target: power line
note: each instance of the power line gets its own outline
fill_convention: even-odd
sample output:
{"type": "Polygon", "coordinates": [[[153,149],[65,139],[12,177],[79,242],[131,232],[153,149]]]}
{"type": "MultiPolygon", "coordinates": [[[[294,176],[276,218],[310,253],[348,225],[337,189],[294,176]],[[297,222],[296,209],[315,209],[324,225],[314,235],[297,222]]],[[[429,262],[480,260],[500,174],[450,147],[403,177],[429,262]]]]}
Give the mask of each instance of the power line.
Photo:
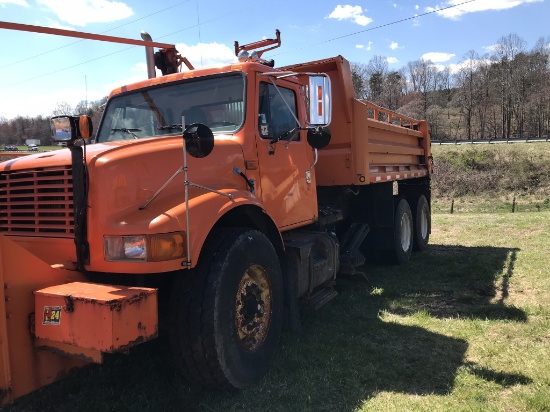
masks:
{"type": "MultiPolygon", "coordinates": [[[[25,83],[67,70],[98,60],[132,49],[138,46],[130,46],[99,57],[75,64],[71,66],[67,66],[57,70],[39,75],[34,77],[10,84],[6,86],[0,86],[0,90],[25,83]]],[[[202,23],[187,27],[183,29],[175,31],[159,37],[155,36],[155,39],[162,39],[184,31],[189,30],[208,23],[221,19],[226,19],[230,15],[238,13],[246,9],[251,9],[247,7],[236,10],[232,13],[227,14],[202,22],[202,23]]],[[[256,2],[254,7],[257,7],[268,0],[261,0],[256,2]]],[[[178,3],[177,5],[189,2],[192,0],[187,0],[184,2],[178,3]]],[[[83,40],[79,40],[68,45],[80,42],[83,40]]],[[[140,20],[149,16],[146,16],[136,20],[140,20]]],[[[151,14],[151,15],[159,13],[161,11],[151,14]]],[[[126,25],[131,23],[131,22],[124,24],[126,25]]],[[[59,48],[66,47],[67,46],[63,46],[59,48]]],[[[122,25],[118,27],[125,26],[122,25]]]]}
{"type": "MultiPolygon", "coordinates": [[[[104,34],[134,23],[144,19],[166,11],[173,8],[189,2],[192,0],[186,0],[144,16],[133,20],[105,31],[98,33],[100,34],[104,34]]],[[[80,39],[82,40],[77,40],[59,47],[45,51],[39,54],[8,64],[4,66],[0,66],[0,69],[8,68],[14,65],[28,61],[44,55],[48,54],[84,41],[84,39],[80,39]]]]}
{"type": "Polygon", "coordinates": [[[330,39],[317,43],[312,44],[304,46],[290,50],[278,53],[273,55],[273,57],[304,49],[310,47],[316,46],[338,40],[349,37],[366,32],[390,26],[396,24],[426,16],[431,14],[440,12],[444,10],[450,9],[469,3],[473,2],[478,0],[467,0],[461,3],[434,10],[413,16],[388,23],[383,24],[366,29],[344,35],[330,39]]]}
{"type": "MultiPolygon", "coordinates": [[[[477,1],[478,0],[467,0],[460,3],[420,14],[410,17],[387,23],[341,36],[330,39],[317,43],[308,45],[291,50],[275,54],[274,57],[280,55],[285,54],[310,47],[316,46],[348,37],[400,23],[422,17],[445,10],[450,9],[469,3],[477,1]]],[[[13,86],[28,82],[67,70],[120,53],[138,46],[131,46],[99,57],[82,62],[50,72],[14,83],[4,87],[0,87],[0,90],[13,86]]],[[[246,8],[242,8],[231,13],[215,18],[203,22],[195,25],[154,38],[162,39],[173,35],[220,19],[239,12],[246,8]]],[[[263,0],[255,2],[256,7],[268,0],[263,0]]],[[[137,21],[161,12],[162,10],[136,20],[137,21]]],[[[168,9],[192,0],[187,0],[163,10],[168,9]]],[[[133,22],[129,22],[118,27],[122,27],[133,22]]],[[[69,44],[79,43],[78,41],[69,44]]],[[[109,30],[114,30],[115,28],[109,30]]],[[[108,31],[101,33],[102,34],[108,31]]]]}

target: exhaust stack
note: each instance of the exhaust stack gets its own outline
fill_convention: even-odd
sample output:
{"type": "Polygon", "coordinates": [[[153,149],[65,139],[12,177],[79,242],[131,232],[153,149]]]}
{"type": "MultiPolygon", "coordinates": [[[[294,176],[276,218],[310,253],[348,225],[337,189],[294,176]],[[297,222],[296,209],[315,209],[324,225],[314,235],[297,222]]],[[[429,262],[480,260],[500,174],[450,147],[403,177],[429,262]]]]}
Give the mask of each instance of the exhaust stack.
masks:
{"type": "MultiPolygon", "coordinates": [[[[156,77],[156,73],[154,57],[154,51],[153,47],[146,46],[145,49],[146,54],[146,58],[148,77],[149,79],[154,78],[156,77]]],[[[141,34],[141,38],[145,41],[153,42],[151,37],[146,31],[142,31],[141,34]]]]}

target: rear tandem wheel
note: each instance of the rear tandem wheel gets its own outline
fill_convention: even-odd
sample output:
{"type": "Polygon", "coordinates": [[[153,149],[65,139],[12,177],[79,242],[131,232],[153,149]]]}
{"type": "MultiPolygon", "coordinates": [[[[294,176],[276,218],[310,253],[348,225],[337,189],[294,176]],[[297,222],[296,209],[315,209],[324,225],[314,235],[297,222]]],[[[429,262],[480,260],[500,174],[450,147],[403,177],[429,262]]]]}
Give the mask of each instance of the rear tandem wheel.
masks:
{"type": "Polygon", "coordinates": [[[413,246],[413,216],[406,198],[402,198],[399,202],[395,211],[394,226],[394,259],[399,264],[406,264],[410,259],[413,246]]]}
{"type": "Polygon", "coordinates": [[[419,198],[417,203],[414,230],[414,249],[420,251],[427,249],[431,230],[431,217],[430,208],[427,200],[425,196],[421,195],[419,198]]]}

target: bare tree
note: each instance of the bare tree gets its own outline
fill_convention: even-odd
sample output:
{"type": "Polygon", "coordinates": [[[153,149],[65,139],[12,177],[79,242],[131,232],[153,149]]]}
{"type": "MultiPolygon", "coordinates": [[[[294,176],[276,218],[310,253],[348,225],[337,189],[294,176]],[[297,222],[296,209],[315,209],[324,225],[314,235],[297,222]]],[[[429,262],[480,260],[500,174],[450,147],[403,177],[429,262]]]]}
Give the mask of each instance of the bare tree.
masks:
{"type": "Polygon", "coordinates": [[[387,108],[391,110],[397,110],[399,106],[400,101],[405,92],[406,86],[406,79],[403,73],[398,71],[393,71],[388,74],[384,80],[384,83],[382,95],[382,105],[387,108]]]}
{"type": "Polygon", "coordinates": [[[52,112],[53,117],[54,116],[71,115],[73,114],[73,108],[66,102],[58,102],[52,112]]]}
{"type": "Polygon", "coordinates": [[[539,38],[531,53],[533,57],[532,64],[534,81],[534,86],[530,93],[530,98],[532,114],[531,129],[533,134],[538,137],[542,137],[546,124],[546,130],[550,129],[550,36],[546,38],[539,38]]]}
{"type": "Polygon", "coordinates": [[[474,113],[476,109],[480,104],[481,100],[481,87],[478,72],[478,67],[480,59],[478,54],[471,49],[466,55],[456,76],[458,88],[456,103],[464,120],[465,124],[467,139],[469,140],[473,139],[473,127],[474,113]]]}
{"type": "Polygon", "coordinates": [[[507,138],[511,137],[512,131],[512,121],[514,113],[514,107],[517,90],[517,76],[515,60],[517,55],[523,52],[525,45],[525,41],[516,34],[513,33],[506,36],[502,36],[494,47],[496,58],[499,63],[498,70],[500,87],[501,103],[502,137],[507,138]]]}
{"type": "Polygon", "coordinates": [[[352,80],[354,88],[356,98],[363,99],[369,98],[368,85],[367,65],[360,63],[351,63],[350,67],[352,74],[352,80]]]}
{"type": "Polygon", "coordinates": [[[430,60],[421,59],[414,61],[408,63],[409,74],[413,87],[413,91],[418,92],[422,95],[424,101],[423,104],[423,118],[425,118],[429,104],[429,93],[435,90],[437,70],[430,60]]]}

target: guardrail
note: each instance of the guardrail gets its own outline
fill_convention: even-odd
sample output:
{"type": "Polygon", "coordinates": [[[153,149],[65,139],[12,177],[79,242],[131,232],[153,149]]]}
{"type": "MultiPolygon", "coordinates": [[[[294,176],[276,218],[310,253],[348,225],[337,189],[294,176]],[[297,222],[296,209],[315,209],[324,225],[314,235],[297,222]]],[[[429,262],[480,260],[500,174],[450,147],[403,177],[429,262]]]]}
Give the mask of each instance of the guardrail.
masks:
{"type": "Polygon", "coordinates": [[[39,151],[33,150],[35,151],[23,150],[0,150],[0,157],[20,157],[27,156],[32,154],[43,153],[43,151],[39,151]]]}
{"type": "Polygon", "coordinates": [[[497,139],[478,139],[466,140],[462,139],[452,140],[431,140],[432,145],[453,144],[457,145],[464,144],[489,144],[512,143],[519,143],[542,142],[550,142],[550,136],[548,137],[537,137],[519,138],[497,139]]]}

